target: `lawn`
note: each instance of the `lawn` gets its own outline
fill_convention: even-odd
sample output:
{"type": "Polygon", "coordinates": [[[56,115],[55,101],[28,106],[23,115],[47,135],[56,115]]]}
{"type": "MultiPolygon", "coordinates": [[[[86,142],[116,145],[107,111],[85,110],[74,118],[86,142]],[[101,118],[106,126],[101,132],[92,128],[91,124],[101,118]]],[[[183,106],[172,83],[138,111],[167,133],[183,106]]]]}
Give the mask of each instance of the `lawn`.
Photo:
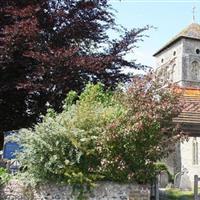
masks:
{"type": "Polygon", "coordinates": [[[170,200],[194,200],[193,193],[193,191],[181,191],[177,189],[168,189],[170,190],[166,190],[167,196],[169,199],[170,200]]]}

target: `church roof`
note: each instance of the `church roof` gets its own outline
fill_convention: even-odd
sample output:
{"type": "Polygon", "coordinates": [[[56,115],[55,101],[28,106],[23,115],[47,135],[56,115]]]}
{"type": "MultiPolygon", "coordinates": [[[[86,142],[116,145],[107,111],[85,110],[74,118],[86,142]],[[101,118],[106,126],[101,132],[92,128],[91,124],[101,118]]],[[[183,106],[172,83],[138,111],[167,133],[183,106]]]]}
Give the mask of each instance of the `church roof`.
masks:
{"type": "Polygon", "coordinates": [[[161,52],[170,46],[177,41],[182,38],[187,38],[191,39],[200,40],[200,24],[194,23],[191,24],[184,29],[178,34],[174,37],[166,44],[153,55],[154,56],[158,55],[161,52]]]}
{"type": "Polygon", "coordinates": [[[177,123],[181,124],[181,129],[190,135],[196,136],[200,136],[200,89],[186,89],[184,92],[184,108],[183,110],[178,117],[173,120],[176,124],[177,123]]]}

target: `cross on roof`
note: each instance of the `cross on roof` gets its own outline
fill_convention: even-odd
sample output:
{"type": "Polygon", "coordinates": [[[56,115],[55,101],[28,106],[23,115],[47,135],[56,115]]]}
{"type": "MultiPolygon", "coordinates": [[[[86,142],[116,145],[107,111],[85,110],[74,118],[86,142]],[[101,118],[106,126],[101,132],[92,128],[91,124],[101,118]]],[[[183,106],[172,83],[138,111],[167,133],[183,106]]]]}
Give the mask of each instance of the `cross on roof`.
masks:
{"type": "Polygon", "coordinates": [[[193,22],[195,22],[195,14],[196,6],[193,6],[193,22]]]}

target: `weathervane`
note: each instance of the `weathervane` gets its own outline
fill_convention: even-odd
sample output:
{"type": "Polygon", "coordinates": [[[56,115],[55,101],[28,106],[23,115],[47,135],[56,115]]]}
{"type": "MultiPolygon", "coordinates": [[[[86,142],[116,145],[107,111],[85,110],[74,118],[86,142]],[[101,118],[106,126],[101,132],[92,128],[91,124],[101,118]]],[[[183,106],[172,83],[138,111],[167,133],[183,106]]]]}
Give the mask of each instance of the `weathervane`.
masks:
{"type": "Polygon", "coordinates": [[[193,22],[195,22],[195,14],[196,6],[193,6],[193,22]]]}

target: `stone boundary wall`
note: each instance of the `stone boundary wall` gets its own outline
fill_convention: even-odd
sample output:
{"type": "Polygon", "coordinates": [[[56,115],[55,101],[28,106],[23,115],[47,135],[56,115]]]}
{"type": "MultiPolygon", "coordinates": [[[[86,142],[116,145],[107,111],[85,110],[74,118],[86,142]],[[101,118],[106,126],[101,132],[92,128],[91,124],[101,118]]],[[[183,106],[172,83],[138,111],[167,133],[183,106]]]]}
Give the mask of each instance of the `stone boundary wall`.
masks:
{"type": "MultiPolygon", "coordinates": [[[[5,186],[0,189],[0,200],[76,200],[77,196],[72,195],[72,188],[69,186],[45,185],[35,189],[28,188],[19,182],[13,180],[5,186]]],[[[150,191],[148,186],[144,186],[133,184],[120,184],[109,182],[101,182],[97,184],[97,187],[90,192],[87,193],[86,199],[91,200],[150,200],[150,191]]]]}
{"type": "Polygon", "coordinates": [[[165,191],[160,190],[159,193],[159,200],[169,200],[168,196],[165,191]]]}

